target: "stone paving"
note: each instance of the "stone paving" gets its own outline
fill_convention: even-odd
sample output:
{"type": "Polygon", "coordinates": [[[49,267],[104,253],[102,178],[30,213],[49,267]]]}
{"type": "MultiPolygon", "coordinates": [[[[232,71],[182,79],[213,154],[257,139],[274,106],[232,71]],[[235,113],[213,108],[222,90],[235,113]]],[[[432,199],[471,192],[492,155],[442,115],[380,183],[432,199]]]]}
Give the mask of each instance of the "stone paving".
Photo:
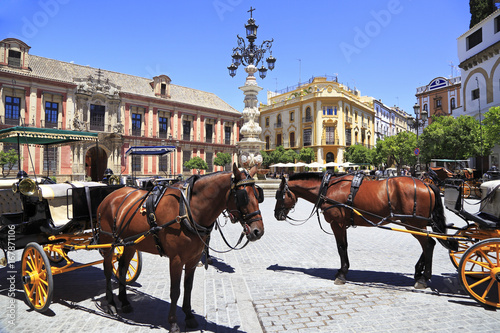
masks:
{"type": "MultiPolygon", "coordinates": [[[[421,252],[419,244],[411,235],[373,228],[352,228],[348,230],[350,269],[346,285],[335,285],[332,280],[340,262],[334,237],[323,232],[318,225],[316,217],[301,225],[296,226],[274,220],[274,198],[268,197],[262,205],[266,230],[262,239],[249,244],[241,250],[222,253],[212,252],[214,263],[206,269],[197,268],[192,303],[200,327],[192,332],[405,332],[410,330],[428,332],[498,332],[500,325],[500,311],[484,308],[460,289],[456,270],[448,258],[447,250],[437,243],[434,255],[433,278],[426,290],[413,289],[413,268],[421,252]]],[[[94,266],[54,276],[54,298],[49,310],[43,314],[31,311],[25,303],[19,275],[15,280],[16,291],[14,297],[9,296],[9,275],[5,267],[0,270],[0,332],[152,332],[168,330],[167,314],[170,303],[169,296],[168,259],[143,253],[143,268],[140,278],[127,290],[135,311],[128,314],[120,312],[115,317],[104,313],[101,306],[104,296],[104,277],[101,266],[94,266]]],[[[98,251],[77,251],[71,257],[78,262],[85,263],[99,259],[98,251]]],[[[228,223],[222,228],[229,242],[236,243],[242,226],[228,223]]],[[[302,200],[291,215],[297,219],[309,216],[312,205],[302,200]]],[[[216,229],[212,235],[211,245],[214,249],[228,250],[216,229]]],[[[451,212],[446,212],[450,220],[459,226],[465,224],[451,212]]],[[[177,310],[181,329],[185,332],[184,315],[178,305],[177,310]]],[[[16,251],[17,259],[21,257],[21,251],[16,251]]]]}

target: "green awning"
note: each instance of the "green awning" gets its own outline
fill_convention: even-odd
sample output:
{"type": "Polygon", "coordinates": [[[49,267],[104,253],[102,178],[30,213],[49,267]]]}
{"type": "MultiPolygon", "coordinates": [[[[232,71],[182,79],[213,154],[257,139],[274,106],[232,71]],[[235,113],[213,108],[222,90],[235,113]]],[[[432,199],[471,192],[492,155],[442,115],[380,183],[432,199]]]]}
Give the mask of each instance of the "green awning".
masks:
{"type": "Polygon", "coordinates": [[[14,143],[18,143],[18,137],[20,144],[49,145],[64,144],[77,141],[96,141],[98,137],[98,133],[54,129],[50,128],[45,128],[27,127],[17,126],[1,130],[0,131],[0,142],[14,143]]]}

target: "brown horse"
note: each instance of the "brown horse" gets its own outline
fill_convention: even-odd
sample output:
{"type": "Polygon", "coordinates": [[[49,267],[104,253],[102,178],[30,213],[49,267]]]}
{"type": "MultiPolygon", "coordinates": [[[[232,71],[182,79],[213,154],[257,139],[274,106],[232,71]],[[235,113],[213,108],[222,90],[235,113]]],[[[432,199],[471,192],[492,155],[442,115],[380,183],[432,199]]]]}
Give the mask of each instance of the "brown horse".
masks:
{"type": "MultiPolygon", "coordinates": [[[[184,268],[184,296],[182,309],[186,316],[186,327],[193,328],[199,326],[191,309],[191,294],[195,269],[198,263],[214,222],[226,208],[232,217],[243,225],[244,231],[248,240],[253,241],[257,240],[265,233],[259,203],[263,201],[263,193],[252,178],[258,169],[254,166],[249,173],[240,171],[234,163],[232,172],[219,172],[204,176],[193,176],[185,183],[166,188],[158,195],[148,191],[126,187],[109,194],[98,208],[97,215],[100,226],[99,243],[127,244],[119,261],[118,276],[125,277],[130,262],[136,250],[169,256],[170,262],[170,276],[171,282],[170,293],[171,301],[168,320],[171,325],[170,332],[180,332],[176,316],[176,307],[180,292],[181,275],[184,268]],[[189,188],[192,195],[184,194],[189,188]]],[[[108,312],[112,314],[116,313],[111,281],[112,272],[111,249],[104,251],[104,270],[106,278],[106,299],[108,303],[108,312]]],[[[124,281],[119,278],[119,298],[123,312],[130,312],[132,308],[127,298],[124,281]]]]}
{"type": "MultiPolygon", "coordinates": [[[[412,231],[425,231],[421,234],[411,233],[419,242],[423,251],[415,267],[415,288],[425,288],[432,274],[432,256],[435,243],[433,238],[426,236],[426,226],[431,225],[434,231],[442,233],[446,231],[444,211],[439,191],[435,186],[429,186],[417,179],[409,177],[396,177],[383,180],[363,180],[356,193],[351,189],[354,177],[352,174],[339,177],[333,177],[328,173],[324,174],[314,173],[299,173],[290,177],[288,182],[284,177],[276,194],[275,216],[277,220],[285,220],[299,197],[316,204],[314,209],[322,211],[326,221],[330,224],[336,239],[337,246],[341,261],[341,266],[336,275],[335,284],[341,284],[345,283],[349,265],[347,250],[347,227],[352,226],[378,226],[391,229],[382,225],[389,223],[397,223],[412,231]]],[[[443,245],[449,248],[455,248],[459,245],[454,241],[448,241],[443,238],[439,240],[443,245]]]]}

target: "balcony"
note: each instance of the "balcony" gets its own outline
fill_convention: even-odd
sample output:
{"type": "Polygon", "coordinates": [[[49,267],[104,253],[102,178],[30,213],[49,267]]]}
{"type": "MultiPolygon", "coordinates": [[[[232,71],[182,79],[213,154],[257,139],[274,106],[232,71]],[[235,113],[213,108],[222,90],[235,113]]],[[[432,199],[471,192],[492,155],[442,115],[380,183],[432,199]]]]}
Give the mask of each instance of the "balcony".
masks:
{"type": "Polygon", "coordinates": [[[104,131],[105,128],[104,123],[103,121],[92,121],[91,119],[90,124],[90,130],[93,131],[104,131]]]}
{"type": "Polygon", "coordinates": [[[279,123],[274,123],[274,127],[275,129],[278,128],[282,128],[283,125],[282,122],[277,122],[279,123]]]}
{"type": "Polygon", "coordinates": [[[142,136],[144,135],[142,130],[139,128],[135,128],[131,130],[132,136],[142,136]]]}
{"type": "Polygon", "coordinates": [[[346,122],[348,123],[352,123],[352,117],[346,117],[346,122]]]}
{"type": "Polygon", "coordinates": [[[338,138],[336,139],[328,139],[330,140],[324,139],[322,141],[322,145],[339,145],[339,140],[338,138]]]}
{"type": "Polygon", "coordinates": [[[303,117],[302,120],[303,123],[313,122],[313,120],[312,116],[305,116],[307,117],[303,117]]]}
{"type": "Polygon", "coordinates": [[[54,122],[50,121],[41,120],[41,127],[44,128],[60,128],[62,127],[58,127],[63,124],[60,124],[59,126],[58,122],[54,122]]]}

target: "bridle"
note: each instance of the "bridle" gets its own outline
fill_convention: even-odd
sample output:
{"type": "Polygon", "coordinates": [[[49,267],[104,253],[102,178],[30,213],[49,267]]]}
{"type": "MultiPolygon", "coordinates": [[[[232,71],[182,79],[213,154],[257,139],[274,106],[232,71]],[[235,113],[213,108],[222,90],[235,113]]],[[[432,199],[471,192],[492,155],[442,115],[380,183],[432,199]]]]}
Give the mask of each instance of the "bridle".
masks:
{"type": "Polygon", "coordinates": [[[228,200],[234,197],[236,208],[236,210],[228,210],[229,216],[233,224],[237,221],[241,223],[244,228],[246,233],[250,233],[250,224],[256,221],[262,220],[262,217],[254,217],[261,214],[261,210],[257,210],[251,213],[245,214],[241,209],[249,204],[249,198],[246,189],[247,186],[252,186],[254,194],[258,201],[258,203],[262,203],[264,200],[264,194],[262,188],[256,185],[254,180],[246,170],[243,170],[247,178],[237,181],[233,176],[231,179],[231,185],[228,200]],[[236,216],[232,212],[237,212],[236,216]]]}
{"type": "Polygon", "coordinates": [[[288,185],[288,181],[283,176],[282,180],[283,184],[283,188],[281,190],[281,185],[280,187],[276,192],[275,198],[276,200],[280,200],[281,198],[281,204],[279,208],[279,212],[281,213],[286,209],[285,207],[285,203],[286,195],[287,195],[295,201],[290,209],[290,210],[294,208],[297,202],[297,199],[293,196],[291,191],[290,190],[288,185]]]}

